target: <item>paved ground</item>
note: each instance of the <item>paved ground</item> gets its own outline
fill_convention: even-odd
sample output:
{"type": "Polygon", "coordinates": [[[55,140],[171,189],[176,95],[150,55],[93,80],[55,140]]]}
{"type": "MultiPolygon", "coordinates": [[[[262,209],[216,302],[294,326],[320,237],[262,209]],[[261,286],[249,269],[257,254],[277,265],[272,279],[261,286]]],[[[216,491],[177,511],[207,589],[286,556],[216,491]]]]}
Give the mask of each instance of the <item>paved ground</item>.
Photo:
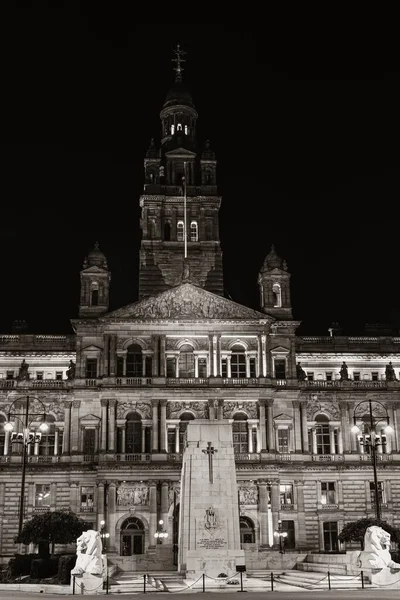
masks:
{"type": "MultiPolygon", "coordinates": [[[[295,592],[286,591],[262,592],[249,592],[251,600],[267,600],[275,598],[278,600],[319,600],[342,600],[346,599],[367,600],[398,600],[400,595],[400,590],[372,590],[367,590],[315,591],[303,590],[295,592]],[[305,592],[308,596],[298,596],[305,592]]],[[[118,600],[131,599],[139,596],[145,600],[162,600],[167,596],[172,596],[177,599],[186,600],[193,600],[193,596],[199,594],[198,600],[222,600],[221,595],[233,597],[239,592],[230,590],[219,592],[207,592],[205,593],[199,592],[170,594],[161,592],[156,593],[116,594],[110,594],[104,597],[113,600],[118,600]]],[[[47,600],[62,600],[66,598],[77,600],[79,596],[54,594],[15,592],[0,591],[0,600],[34,600],[37,598],[44,598],[47,600]]]]}

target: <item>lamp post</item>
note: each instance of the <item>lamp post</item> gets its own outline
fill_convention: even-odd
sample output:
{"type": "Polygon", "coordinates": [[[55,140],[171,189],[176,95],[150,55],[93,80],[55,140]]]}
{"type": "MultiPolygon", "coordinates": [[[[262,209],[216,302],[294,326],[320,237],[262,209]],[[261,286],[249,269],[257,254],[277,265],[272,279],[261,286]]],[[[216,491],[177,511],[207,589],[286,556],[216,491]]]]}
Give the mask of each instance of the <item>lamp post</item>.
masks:
{"type": "Polygon", "coordinates": [[[102,520],[100,522],[101,527],[100,531],[100,535],[102,543],[102,550],[105,555],[107,548],[107,540],[110,536],[110,535],[105,529],[105,522],[106,521],[102,520]]]}
{"type": "Polygon", "coordinates": [[[281,554],[285,553],[284,548],[284,542],[287,536],[288,535],[286,531],[282,531],[282,521],[280,518],[278,521],[278,529],[274,532],[274,536],[279,537],[279,550],[280,554],[281,554]]]}
{"type": "Polygon", "coordinates": [[[363,434],[357,423],[357,418],[366,416],[365,410],[357,410],[364,404],[368,404],[369,435],[358,435],[361,446],[365,444],[370,450],[373,470],[374,482],[375,510],[376,520],[380,522],[381,518],[380,498],[379,495],[377,469],[377,447],[386,445],[386,436],[376,434],[376,428],[379,423],[385,422],[386,425],[384,429],[385,433],[390,433],[394,430],[390,425],[387,409],[383,404],[378,401],[373,402],[384,410],[384,415],[373,416],[372,400],[365,400],[360,402],[355,406],[354,411],[353,420],[354,424],[351,431],[356,434],[363,434]]]}
{"type": "Polygon", "coordinates": [[[162,539],[167,538],[168,536],[168,532],[166,532],[163,528],[163,524],[164,522],[161,518],[158,522],[158,525],[157,530],[154,534],[155,539],[156,537],[157,543],[162,543],[162,539]]]}
{"type": "MultiPolygon", "coordinates": [[[[32,424],[39,416],[43,419],[39,427],[40,432],[45,433],[48,431],[49,427],[46,421],[46,411],[45,406],[42,401],[35,397],[31,398],[29,395],[14,399],[9,408],[7,422],[4,426],[5,431],[11,433],[11,443],[18,443],[22,444],[22,464],[21,487],[21,492],[19,508],[19,514],[18,535],[22,533],[24,514],[24,500],[27,454],[28,445],[40,441],[41,434],[30,430],[32,424]],[[30,412],[31,404],[31,400],[40,404],[43,410],[42,412],[30,412]],[[25,409],[23,414],[16,412],[16,403],[25,401],[25,409]],[[22,432],[13,432],[15,419],[22,424],[22,432]]],[[[33,410],[36,410],[34,406],[33,410]]]]}

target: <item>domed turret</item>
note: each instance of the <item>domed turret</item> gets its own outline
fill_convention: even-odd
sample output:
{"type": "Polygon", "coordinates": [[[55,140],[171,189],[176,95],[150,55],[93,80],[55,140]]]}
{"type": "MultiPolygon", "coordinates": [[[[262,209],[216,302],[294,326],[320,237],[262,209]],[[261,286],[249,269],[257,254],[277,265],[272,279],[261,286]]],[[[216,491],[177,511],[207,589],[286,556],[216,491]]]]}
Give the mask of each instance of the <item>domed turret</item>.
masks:
{"type": "Polygon", "coordinates": [[[104,254],[100,251],[98,242],[96,242],[94,249],[90,252],[85,260],[84,265],[85,268],[92,266],[98,266],[105,269],[108,269],[107,260],[104,254]],[[86,262],[86,267],[85,265],[86,262]]]}
{"type": "Polygon", "coordinates": [[[165,110],[165,108],[178,105],[179,106],[187,106],[195,109],[191,94],[180,79],[175,81],[167,94],[163,107],[165,110]]]}
{"type": "Polygon", "coordinates": [[[93,250],[87,256],[84,261],[82,270],[80,274],[81,282],[81,290],[79,312],[79,317],[97,317],[107,312],[109,305],[109,284],[111,277],[105,255],[100,251],[98,242],[96,242],[93,250]]]}
{"type": "Polygon", "coordinates": [[[290,295],[290,276],[286,261],[279,256],[276,251],[273,244],[270,251],[266,257],[260,271],[258,281],[260,289],[260,302],[262,310],[266,313],[279,319],[286,320],[292,319],[292,313],[290,295]]]}

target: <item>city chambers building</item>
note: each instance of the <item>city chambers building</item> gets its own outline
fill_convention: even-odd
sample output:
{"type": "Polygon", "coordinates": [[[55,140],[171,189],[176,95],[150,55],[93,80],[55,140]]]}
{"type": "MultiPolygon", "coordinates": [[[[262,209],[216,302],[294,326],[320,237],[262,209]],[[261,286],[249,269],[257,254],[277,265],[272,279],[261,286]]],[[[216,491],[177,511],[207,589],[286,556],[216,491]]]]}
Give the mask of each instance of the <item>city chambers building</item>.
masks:
{"type": "Polygon", "coordinates": [[[160,568],[173,569],[177,562],[181,469],[189,421],[197,419],[222,420],[231,424],[236,470],[241,542],[248,570],[264,568],[269,554],[278,551],[277,524],[286,532],[285,553],[326,552],[343,549],[337,537],[346,522],[376,515],[377,501],[383,520],[400,525],[400,421],[399,402],[400,338],[383,332],[362,337],[345,337],[333,330],[325,337],[300,337],[295,333],[300,323],[292,318],[289,267],[272,247],[259,271],[260,310],[249,308],[224,297],[222,254],[219,237],[219,207],[216,157],[209,143],[196,143],[197,112],[189,91],[185,88],[178,59],[176,77],[162,107],[160,143],[152,141],[144,159],[144,189],[140,198],[142,239],[140,251],[139,300],[110,312],[111,276],[106,257],[97,246],[82,260],[78,317],[72,320],[71,335],[31,335],[16,331],[0,334],[0,553],[3,563],[16,551],[15,536],[19,528],[22,492],[24,520],[44,511],[70,509],[98,530],[104,520],[109,560],[125,570],[160,568]],[[38,429],[44,416],[49,427],[44,434],[38,429]],[[168,537],[155,537],[162,530],[168,537]]]}

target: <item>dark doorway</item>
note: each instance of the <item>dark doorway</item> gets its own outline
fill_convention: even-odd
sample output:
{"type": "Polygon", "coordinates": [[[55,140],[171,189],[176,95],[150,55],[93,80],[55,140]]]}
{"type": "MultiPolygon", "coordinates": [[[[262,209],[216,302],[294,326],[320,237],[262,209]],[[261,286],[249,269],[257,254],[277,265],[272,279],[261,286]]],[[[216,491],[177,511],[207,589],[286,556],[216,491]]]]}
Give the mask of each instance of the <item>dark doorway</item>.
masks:
{"type": "Polygon", "coordinates": [[[121,547],[120,554],[123,556],[130,556],[144,553],[144,529],[143,524],[137,517],[129,517],[123,524],[121,528],[121,547]]]}

